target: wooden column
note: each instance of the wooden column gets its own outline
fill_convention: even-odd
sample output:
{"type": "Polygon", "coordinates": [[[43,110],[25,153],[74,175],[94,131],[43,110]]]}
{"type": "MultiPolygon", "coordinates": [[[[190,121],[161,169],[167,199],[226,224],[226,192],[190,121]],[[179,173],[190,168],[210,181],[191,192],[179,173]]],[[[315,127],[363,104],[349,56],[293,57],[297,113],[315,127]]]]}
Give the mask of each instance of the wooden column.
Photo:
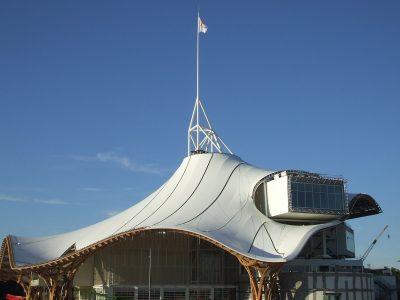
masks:
{"type": "Polygon", "coordinates": [[[20,274],[16,275],[16,281],[23,289],[24,290],[26,299],[30,299],[31,290],[30,281],[30,276],[27,275],[22,273],[23,274],[20,274]]]}
{"type": "Polygon", "coordinates": [[[67,300],[72,299],[71,290],[73,284],[73,280],[76,273],[80,266],[87,257],[79,257],[75,259],[75,260],[68,264],[63,266],[59,266],[52,268],[44,269],[38,272],[39,276],[44,280],[47,286],[49,293],[49,300],[67,300]]]}
{"type": "Polygon", "coordinates": [[[51,274],[54,273],[49,270],[47,270],[44,272],[38,273],[41,278],[45,281],[48,291],[48,299],[51,300],[55,300],[56,298],[56,292],[58,284],[58,274],[51,274]]]}
{"type": "Polygon", "coordinates": [[[239,261],[246,270],[248,274],[251,288],[251,292],[252,300],[261,300],[264,293],[264,299],[267,300],[278,299],[279,291],[277,290],[278,274],[279,269],[282,267],[283,263],[272,263],[258,262],[254,260],[249,260],[242,257],[238,257],[239,261]]]}
{"type": "Polygon", "coordinates": [[[38,286],[36,287],[31,287],[30,296],[29,298],[26,298],[26,300],[39,300],[41,297],[42,287],[38,286]]]}
{"type": "Polygon", "coordinates": [[[73,281],[74,277],[80,266],[85,259],[79,259],[71,264],[67,271],[64,275],[64,279],[60,295],[62,300],[68,300],[73,298],[73,295],[71,295],[71,290],[73,286],[73,281]]]}
{"type": "Polygon", "coordinates": [[[278,284],[279,278],[279,271],[283,265],[284,264],[277,264],[270,268],[271,269],[268,282],[266,282],[267,288],[265,288],[265,299],[277,299],[279,294],[279,288],[278,284]]]}

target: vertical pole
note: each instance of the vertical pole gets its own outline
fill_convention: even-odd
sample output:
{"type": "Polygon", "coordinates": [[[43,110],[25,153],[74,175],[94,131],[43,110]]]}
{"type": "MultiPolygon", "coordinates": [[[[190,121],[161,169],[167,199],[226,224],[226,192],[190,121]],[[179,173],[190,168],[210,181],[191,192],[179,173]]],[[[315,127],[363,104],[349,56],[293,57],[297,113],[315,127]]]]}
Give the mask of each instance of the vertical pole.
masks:
{"type": "Polygon", "coordinates": [[[200,18],[199,13],[198,11],[197,28],[197,48],[196,65],[197,76],[196,79],[197,79],[196,84],[196,100],[200,99],[199,98],[199,36],[200,18]]]}
{"type": "Polygon", "coordinates": [[[196,119],[196,149],[194,150],[199,150],[199,36],[200,18],[199,13],[198,11],[197,26],[197,41],[196,70],[196,108],[197,112],[196,119]]]}
{"type": "Polygon", "coordinates": [[[151,249],[150,247],[149,256],[149,276],[148,280],[149,288],[149,300],[151,300],[151,261],[152,263],[151,258],[152,258],[151,255],[151,249]]]}

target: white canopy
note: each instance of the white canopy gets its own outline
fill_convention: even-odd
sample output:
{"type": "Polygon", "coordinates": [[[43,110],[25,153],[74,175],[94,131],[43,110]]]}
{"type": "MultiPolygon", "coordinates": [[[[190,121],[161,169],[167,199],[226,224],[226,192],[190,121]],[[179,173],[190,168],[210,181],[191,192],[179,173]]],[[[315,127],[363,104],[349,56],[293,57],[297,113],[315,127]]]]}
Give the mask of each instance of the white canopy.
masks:
{"type": "Polygon", "coordinates": [[[26,237],[12,236],[12,245],[15,262],[17,266],[23,266],[42,263],[59,258],[71,247],[79,250],[112,236],[124,232],[141,228],[152,229],[178,229],[182,231],[190,232],[216,241],[244,256],[261,261],[270,262],[285,262],[296,257],[310,236],[318,230],[338,224],[339,220],[316,225],[290,225],[276,222],[261,213],[255,206],[252,196],[255,185],[271,172],[257,168],[244,162],[238,156],[216,153],[203,153],[189,156],[185,158],[178,169],[166,183],[146,198],[121,213],[94,225],[71,232],[54,236],[30,238],[26,237]]]}

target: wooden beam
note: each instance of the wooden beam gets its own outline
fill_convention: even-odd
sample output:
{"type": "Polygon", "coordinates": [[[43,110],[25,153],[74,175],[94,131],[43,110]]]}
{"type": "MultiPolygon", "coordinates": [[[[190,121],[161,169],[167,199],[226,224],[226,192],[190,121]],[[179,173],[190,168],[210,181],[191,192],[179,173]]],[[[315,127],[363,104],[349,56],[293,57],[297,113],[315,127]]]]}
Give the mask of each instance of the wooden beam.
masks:
{"type": "Polygon", "coordinates": [[[260,300],[264,292],[266,299],[273,299],[274,295],[274,290],[277,280],[277,273],[282,263],[270,263],[253,259],[237,252],[214,239],[196,233],[178,229],[157,229],[140,228],[124,232],[100,241],[95,244],[90,245],[80,250],[66,254],[62,257],[40,264],[16,267],[14,260],[14,256],[12,250],[10,236],[3,241],[2,249],[8,248],[2,251],[3,258],[6,253],[10,265],[9,269],[14,272],[29,272],[33,270],[44,278],[46,278],[45,282],[48,284],[50,300],[54,300],[56,296],[57,290],[61,286],[60,279],[61,274],[67,274],[67,280],[68,284],[72,283],[73,278],[80,265],[89,255],[106,246],[127,238],[135,236],[141,233],[153,232],[162,230],[168,232],[173,232],[198,238],[208,242],[236,257],[245,268],[248,274],[252,291],[252,300],[260,300]]]}

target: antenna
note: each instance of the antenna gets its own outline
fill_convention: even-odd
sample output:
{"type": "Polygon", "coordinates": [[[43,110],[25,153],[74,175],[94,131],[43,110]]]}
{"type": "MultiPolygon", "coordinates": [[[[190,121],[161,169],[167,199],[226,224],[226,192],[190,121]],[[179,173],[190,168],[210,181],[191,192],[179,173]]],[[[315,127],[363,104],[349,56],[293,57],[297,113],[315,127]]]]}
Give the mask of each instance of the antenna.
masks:
{"type": "Polygon", "coordinates": [[[218,151],[220,153],[227,152],[233,155],[233,153],[213,129],[200,99],[199,90],[199,38],[200,32],[205,33],[207,32],[208,28],[205,23],[203,23],[198,12],[197,25],[196,71],[196,99],[188,130],[188,155],[218,151]]]}

